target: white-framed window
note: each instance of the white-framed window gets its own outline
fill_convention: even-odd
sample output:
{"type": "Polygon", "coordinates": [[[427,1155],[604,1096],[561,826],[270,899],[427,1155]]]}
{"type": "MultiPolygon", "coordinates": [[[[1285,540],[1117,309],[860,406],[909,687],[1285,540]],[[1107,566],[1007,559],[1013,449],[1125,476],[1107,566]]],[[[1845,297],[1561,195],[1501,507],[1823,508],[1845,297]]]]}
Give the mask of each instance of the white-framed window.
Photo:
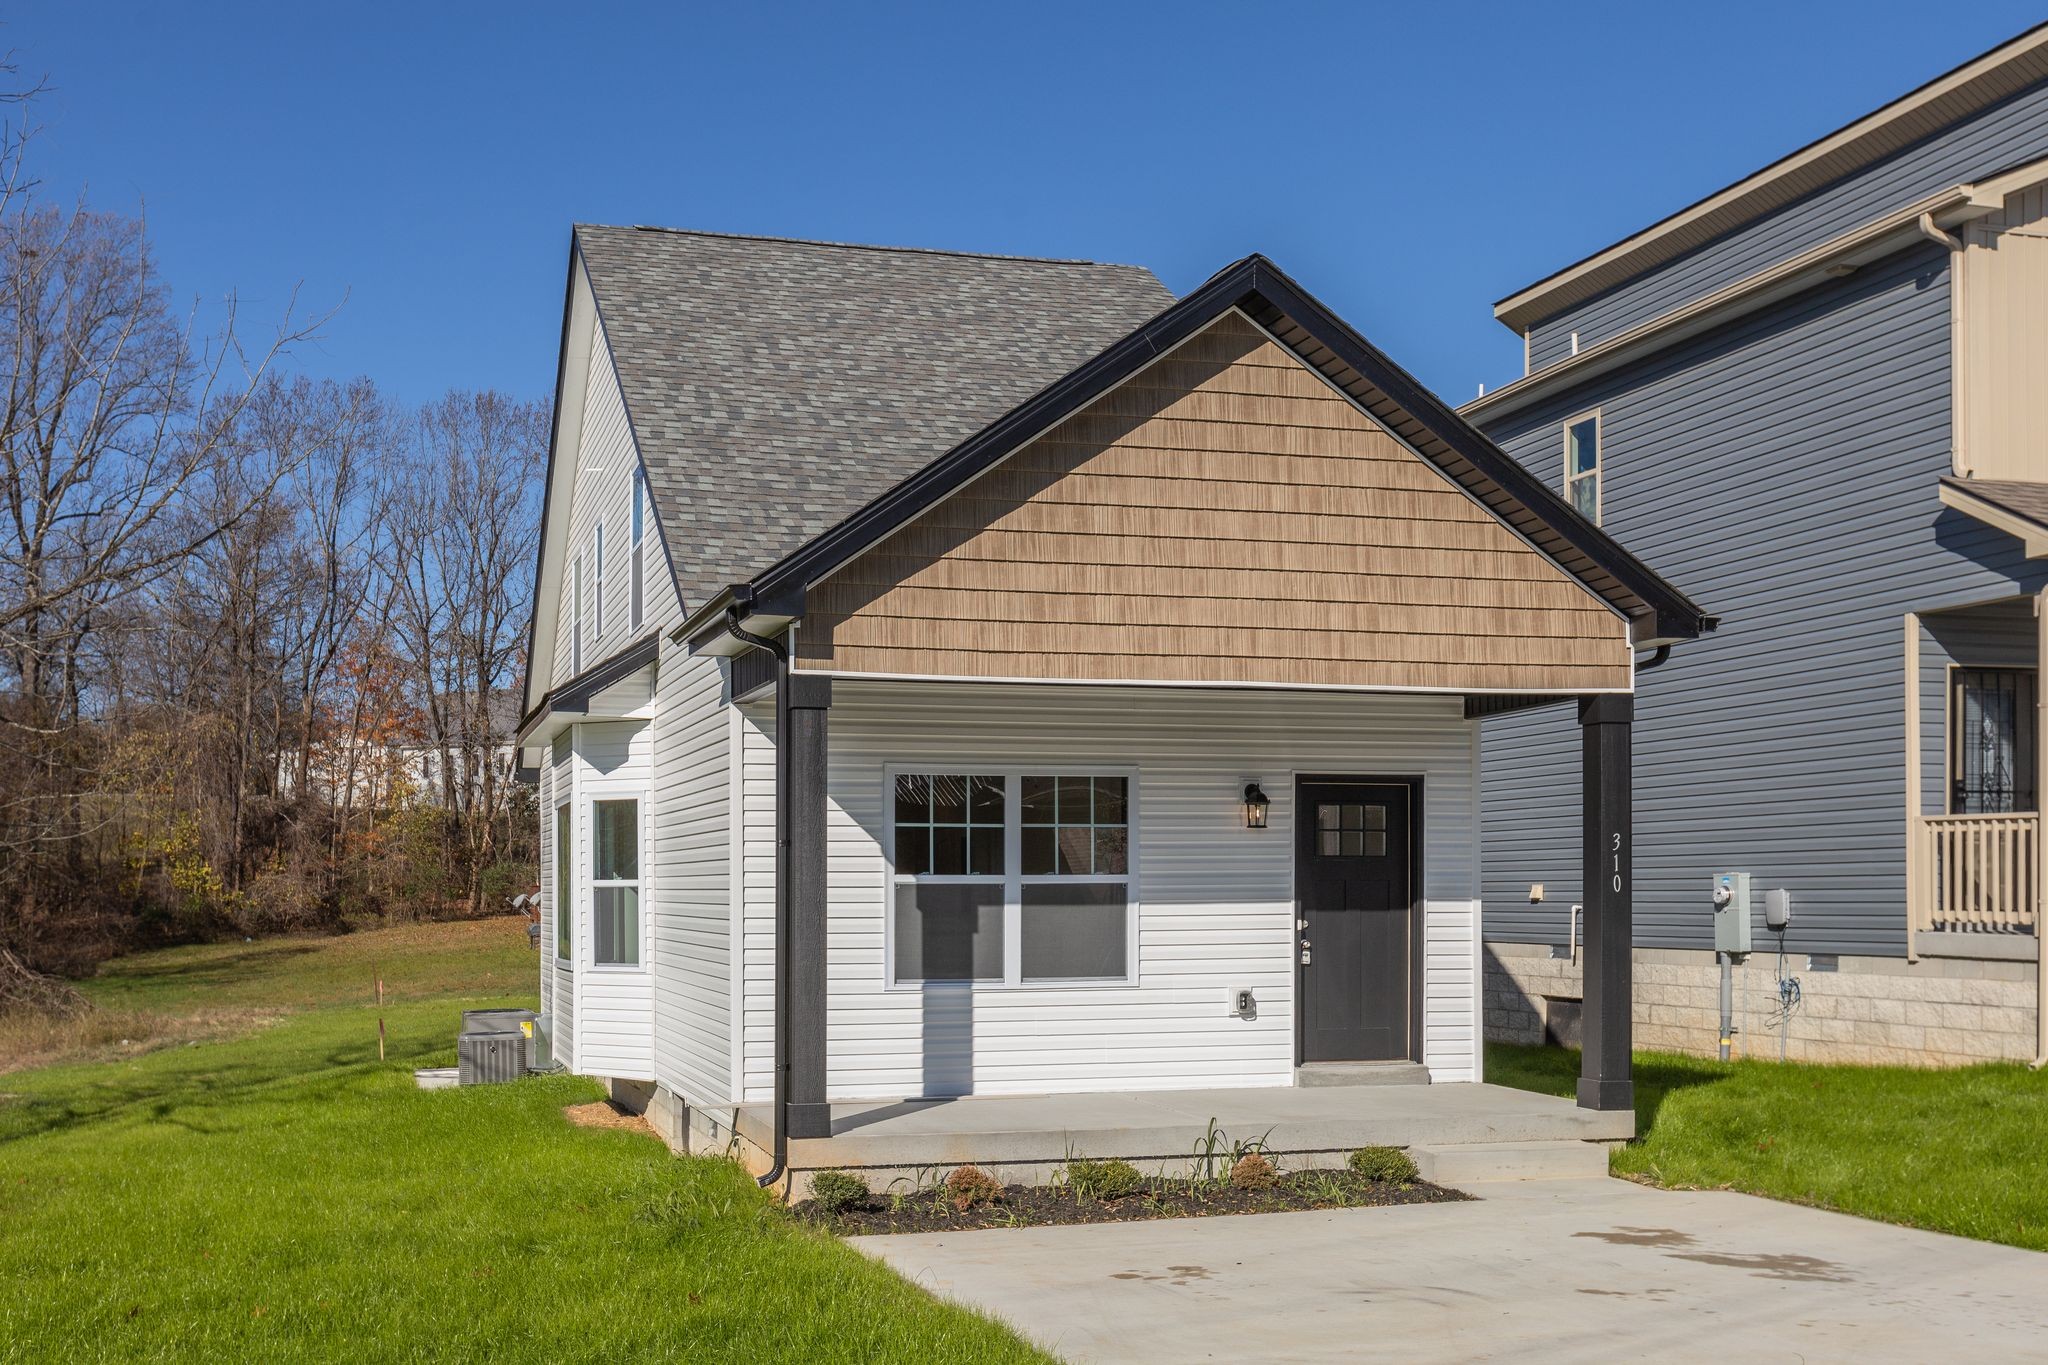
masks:
{"type": "Polygon", "coordinates": [[[631,629],[636,630],[641,626],[643,618],[643,586],[644,564],[643,542],[645,509],[645,480],[644,471],[636,467],[633,473],[629,555],[630,561],[629,619],[631,629]]]}
{"type": "Polygon", "coordinates": [[[602,641],[605,631],[605,560],[604,527],[601,521],[594,526],[594,630],[596,639],[602,641]]]}
{"type": "Polygon", "coordinates": [[[1597,525],[1601,520],[1601,412],[1594,410],[1571,418],[1563,425],[1563,464],[1565,497],[1572,507],[1584,517],[1597,525]]]}
{"type": "Polygon", "coordinates": [[[582,557],[580,553],[573,560],[570,600],[571,630],[571,674],[579,674],[582,670],[582,622],[583,576],[582,557]]]}
{"type": "Polygon", "coordinates": [[[639,966],[641,961],[640,904],[641,827],[639,799],[630,797],[599,797],[590,802],[591,823],[592,957],[597,966],[639,966]]]}
{"type": "Polygon", "coordinates": [[[1132,771],[1045,766],[1009,769],[979,765],[967,768],[905,767],[888,773],[890,883],[889,980],[897,986],[969,981],[991,985],[1126,984],[1135,979],[1135,861],[1130,831],[1134,823],[1136,777],[1132,771]]]}
{"type": "Polygon", "coordinates": [[[564,962],[573,961],[573,869],[574,865],[573,802],[564,801],[555,808],[554,843],[554,909],[556,958],[564,962]]]}

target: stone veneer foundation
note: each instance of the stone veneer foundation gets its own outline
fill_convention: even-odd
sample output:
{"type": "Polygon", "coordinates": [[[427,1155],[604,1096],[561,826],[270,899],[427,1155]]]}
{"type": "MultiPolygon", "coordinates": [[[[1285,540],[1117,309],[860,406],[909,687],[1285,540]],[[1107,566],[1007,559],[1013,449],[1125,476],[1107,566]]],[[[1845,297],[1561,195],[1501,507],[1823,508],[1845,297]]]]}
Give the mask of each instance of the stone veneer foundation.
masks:
{"type": "MultiPolygon", "coordinates": [[[[1785,955],[1785,973],[1799,978],[1803,998],[1784,1030],[1787,1060],[1950,1067],[1995,1060],[2033,1060],[2037,1043],[2037,968],[2027,939],[2013,961],[1930,955],[1910,963],[1903,958],[1840,956],[1836,971],[1812,970],[1804,953],[1785,955]]],[[[1637,948],[1634,952],[1633,1042],[1640,1048],[1715,1055],[1718,1046],[1719,968],[1712,951],[1637,948]]],[[[1554,956],[1551,944],[1488,942],[1485,946],[1485,1033],[1489,1040],[1523,1043],[1543,1042],[1550,1021],[1569,1029],[1582,991],[1581,963],[1554,956]]],[[[1759,950],[1734,969],[1734,1056],[1777,1059],[1781,1036],[1776,1021],[1778,957],[1759,950]]]]}

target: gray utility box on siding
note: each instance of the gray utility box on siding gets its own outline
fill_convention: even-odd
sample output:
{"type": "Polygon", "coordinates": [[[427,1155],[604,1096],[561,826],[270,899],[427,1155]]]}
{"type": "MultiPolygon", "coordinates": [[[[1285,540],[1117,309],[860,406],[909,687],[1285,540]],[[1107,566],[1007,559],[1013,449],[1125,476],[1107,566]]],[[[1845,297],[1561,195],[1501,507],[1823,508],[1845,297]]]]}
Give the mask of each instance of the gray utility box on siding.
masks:
{"type": "Polygon", "coordinates": [[[467,1085],[516,1080],[532,1068],[535,1050],[532,1034],[536,1013],[527,1009],[464,1010],[458,1044],[458,1084],[467,1085]]]}

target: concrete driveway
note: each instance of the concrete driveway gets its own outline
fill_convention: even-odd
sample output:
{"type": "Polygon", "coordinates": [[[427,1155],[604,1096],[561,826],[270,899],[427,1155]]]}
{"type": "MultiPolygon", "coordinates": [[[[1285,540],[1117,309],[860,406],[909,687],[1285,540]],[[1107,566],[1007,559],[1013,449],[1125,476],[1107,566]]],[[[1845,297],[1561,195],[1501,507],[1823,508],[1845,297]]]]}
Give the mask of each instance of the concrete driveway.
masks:
{"type": "Polygon", "coordinates": [[[1549,1360],[1888,1361],[2048,1359],[2048,1256],[1897,1227],[1736,1194],[1664,1192],[1610,1179],[1479,1185],[1477,1203],[853,1239],[855,1244],[935,1292],[997,1316],[1053,1352],[1076,1361],[1549,1360]]]}

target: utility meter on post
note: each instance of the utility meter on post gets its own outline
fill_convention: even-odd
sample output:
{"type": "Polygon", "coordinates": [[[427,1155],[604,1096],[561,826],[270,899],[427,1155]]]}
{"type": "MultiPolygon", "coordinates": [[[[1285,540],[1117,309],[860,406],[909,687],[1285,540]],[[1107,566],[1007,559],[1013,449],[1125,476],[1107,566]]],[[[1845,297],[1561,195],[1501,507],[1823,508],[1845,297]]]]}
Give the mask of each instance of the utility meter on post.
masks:
{"type": "Polygon", "coordinates": [[[1746,872],[1731,872],[1717,875],[1712,892],[1715,951],[1737,957],[1746,956],[1751,950],[1751,901],[1750,874],[1746,872]]]}

